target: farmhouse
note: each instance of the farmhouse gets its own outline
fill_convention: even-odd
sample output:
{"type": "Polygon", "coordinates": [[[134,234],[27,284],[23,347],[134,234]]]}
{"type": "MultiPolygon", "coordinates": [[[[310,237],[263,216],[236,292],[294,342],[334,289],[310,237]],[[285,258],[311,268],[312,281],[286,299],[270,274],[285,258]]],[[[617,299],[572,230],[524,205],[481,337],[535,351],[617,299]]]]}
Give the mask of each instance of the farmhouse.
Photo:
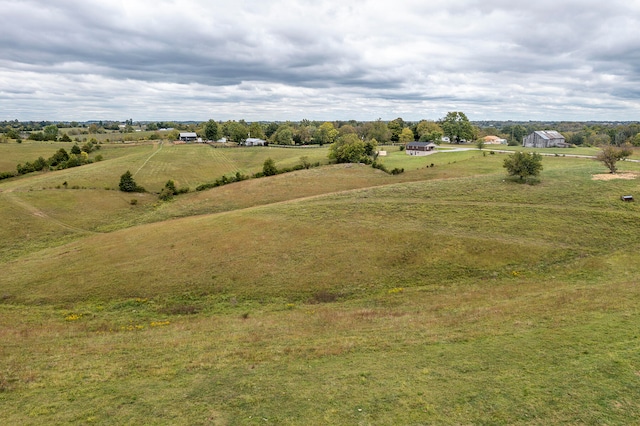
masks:
{"type": "Polygon", "coordinates": [[[196,133],[194,132],[181,132],[179,135],[179,140],[185,142],[192,142],[197,140],[198,138],[196,133]]]}
{"type": "Polygon", "coordinates": [[[256,138],[247,138],[245,141],[245,145],[248,146],[264,146],[266,145],[266,141],[262,139],[256,138]]]}
{"type": "Polygon", "coordinates": [[[507,140],[502,138],[497,137],[497,136],[490,135],[484,137],[483,140],[485,144],[507,144],[507,140]]]}
{"type": "Polygon", "coordinates": [[[559,132],[550,130],[546,130],[544,131],[536,131],[527,136],[523,138],[523,146],[528,147],[543,148],[556,147],[565,148],[570,146],[570,144],[566,143],[565,139],[559,132]]]}
{"type": "Polygon", "coordinates": [[[422,156],[431,154],[435,153],[436,144],[432,142],[409,142],[406,146],[406,151],[407,155],[418,156],[422,156]]]}

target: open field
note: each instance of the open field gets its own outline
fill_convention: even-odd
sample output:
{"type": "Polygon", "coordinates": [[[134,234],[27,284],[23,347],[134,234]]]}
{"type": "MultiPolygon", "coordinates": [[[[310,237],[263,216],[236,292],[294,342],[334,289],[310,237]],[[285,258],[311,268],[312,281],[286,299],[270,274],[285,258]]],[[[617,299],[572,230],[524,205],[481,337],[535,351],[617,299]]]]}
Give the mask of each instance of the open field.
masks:
{"type": "MultiPolygon", "coordinates": [[[[259,171],[268,156],[279,166],[296,165],[303,154],[313,161],[325,161],[326,149],[214,149],[207,146],[153,144],[125,147],[112,156],[106,144],[103,162],[55,172],[38,173],[0,182],[0,269],[0,409],[6,424],[377,424],[631,424],[640,416],[640,292],[636,265],[640,260],[640,204],[620,202],[621,194],[638,194],[640,179],[592,180],[607,169],[589,159],[546,157],[538,185],[520,185],[504,177],[503,154],[485,155],[475,150],[413,158],[398,150],[382,160],[387,167],[404,167],[406,172],[395,177],[363,165],[333,165],[241,182],[181,196],[161,204],[153,194],[126,194],[113,190],[125,169],[135,173],[137,182],[156,192],[169,179],[192,187],[227,173],[259,171]],[[64,180],[80,189],[55,188],[64,180]]],[[[621,162],[620,171],[640,175],[640,164],[621,162]]]]}

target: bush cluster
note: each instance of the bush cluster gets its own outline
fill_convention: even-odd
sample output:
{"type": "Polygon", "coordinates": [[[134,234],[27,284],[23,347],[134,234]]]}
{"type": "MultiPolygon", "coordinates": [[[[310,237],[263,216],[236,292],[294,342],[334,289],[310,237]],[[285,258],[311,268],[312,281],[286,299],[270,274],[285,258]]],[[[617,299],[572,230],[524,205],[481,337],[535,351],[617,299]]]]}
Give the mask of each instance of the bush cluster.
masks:
{"type": "Polygon", "coordinates": [[[373,161],[371,165],[372,165],[372,167],[383,171],[389,174],[396,175],[400,174],[404,172],[404,168],[395,168],[391,170],[390,170],[383,164],[376,161],[373,161]]]}
{"type": "Polygon", "coordinates": [[[232,177],[223,176],[220,178],[216,179],[216,181],[211,183],[207,183],[200,185],[196,187],[196,191],[201,191],[212,188],[225,185],[231,183],[238,182],[244,180],[249,179],[249,176],[243,175],[239,172],[235,173],[237,174],[230,176],[232,177]]]}
{"type": "MultiPolygon", "coordinates": [[[[18,174],[21,175],[36,171],[49,170],[58,170],[75,167],[94,162],[88,157],[88,152],[83,149],[81,149],[75,144],[70,155],[64,148],[61,148],[52,156],[48,160],[41,157],[32,162],[27,162],[24,164],[19,164],[16,166],[18,174]]],[[[87,149],[92,150],[92,148],[88,148],[87,149]]]]}
{"type": "Polygon", "coordinates": [[[177,189],[173,180],[166,181],[165,187],[161,191],[159,195],[159,199],[164,201],[168,201],[172,199],[176,195],[187,193],[191,190],[187,187],[177,189]]]}

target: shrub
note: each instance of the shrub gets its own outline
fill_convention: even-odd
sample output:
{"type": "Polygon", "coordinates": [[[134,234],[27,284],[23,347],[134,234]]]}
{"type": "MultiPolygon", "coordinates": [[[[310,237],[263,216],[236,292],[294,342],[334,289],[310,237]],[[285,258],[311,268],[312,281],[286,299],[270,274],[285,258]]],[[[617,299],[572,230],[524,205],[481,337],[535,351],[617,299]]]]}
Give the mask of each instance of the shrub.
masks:
{"type": "Polygon", "coordinates": [[[12,172],[0,172],[0,180],[11,178],[16,176],[16,173],[12,172]]]}
{"type": "Polygon", "coordinates": [[[127,192],[146,192],[143,187],[137,185],[132,176],[129,170],[126,173],[122,175],[120,180],[119,187],[120,191],[127,192]]]}
{"type": "Polygon", "coordinates": [[[267,158],[264,163],[263,166],[263,175],[265,176],[269,176],[276,175],[278,172],[277,168],[276,168],[274,160],[270,158],[267,158]]]}

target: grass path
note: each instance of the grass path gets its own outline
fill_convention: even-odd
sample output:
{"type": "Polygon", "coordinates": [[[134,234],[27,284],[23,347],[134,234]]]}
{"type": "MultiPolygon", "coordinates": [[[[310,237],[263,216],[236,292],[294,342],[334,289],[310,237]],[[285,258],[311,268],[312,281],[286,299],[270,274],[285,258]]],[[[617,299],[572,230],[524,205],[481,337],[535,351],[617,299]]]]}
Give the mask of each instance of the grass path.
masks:
{"type": "Polygon", "coordinates": [[[133,175],[134,178],[141,170],[151,159],[153,157],[158,153],[160,152],[163,146],[163,141],[162,141],[158,144],[154,144],[155,149],[143,163],[133,175]]]}
{"type": "Polygon", "coordinates": [[[61,227],[75,232],[87,234],[96,234],[96,232],[84,229],[68,224],[56,219],[51,217],[41,210],[19,198],[13,191],[5,191],[3,193],[6,199],[16,205],[22,208],[34,216],[48,221],[53,223],[61,227]]]}

